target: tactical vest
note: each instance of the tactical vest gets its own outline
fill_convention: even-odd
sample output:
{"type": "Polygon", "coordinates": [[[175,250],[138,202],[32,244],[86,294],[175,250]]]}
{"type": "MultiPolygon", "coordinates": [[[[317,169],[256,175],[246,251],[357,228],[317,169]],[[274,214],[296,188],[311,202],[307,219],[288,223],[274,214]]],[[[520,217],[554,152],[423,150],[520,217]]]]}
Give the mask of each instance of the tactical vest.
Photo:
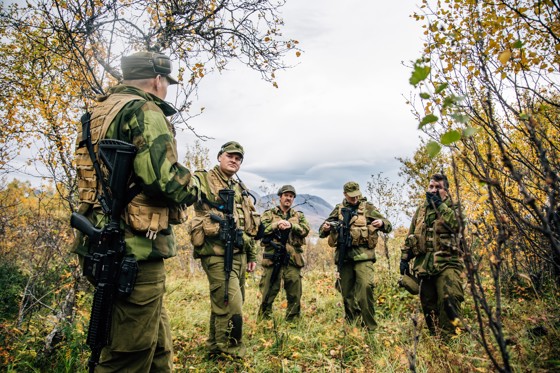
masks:
{"type": "MultiPolygon", "coordinates": [[[[237,228],[243,230],[245,234],[251,237],[256,236],[260,221],[259,216],[249,196],[244,193],[244,189],[239,183],[234,180],[230,180],[231,185],[228,186],[220,177],[214,169],[207,172],[203,170],[199,170],[194,172],[194,178],[198,179],[199,187],[199,197],[197,203],[194,204],[195,216],[192,220],[190,225],[191,239],[192,243],[195,248],[195,255],[199,256],[210,255],[223,255],[223,244],[217,241],[215,245],[206,252],[197,251],[205,242],[207,238],[217,238],[219,234],[219,222],[211,218],[211,214],[223,219],[225,214],[216,207],[224,203],[219,196],[219,190],[227,188],[235,190],[234,209],[233,213],[237,228]]],[[[238,252],[241,250],[235,247],[234,252],[238,252]]]]}
{"type": "MultiPolygon", "coordinates": [[[[99,208],[98,196],[102,193],[101,182],[99,181],[93,166],[93,162],[89,154],[86,146],[79,147],[79,144],[82,139],[82,128],[80,125],[76,145],[75,157],[77,168],[78,194],[81,212],[87,211],[89,204],[99,208]]],[[[97,104],[93,111],[90,124],[91,140],[95,154],[98,155],[98,146],[99,140],[104,139],[109,128],[116,116],[123,108],[127,104],[132,101],[144,99],[136,95],[126,94],[111,94],[107,99],[97,104]]],[[[108,177],[108,172],[101,162],[99,162],[101,167],[104,179],[108,177]]]]}
{"type": "MultiPolygon", "coordinates": [[[[169,227],[169,224],[178,224],[187,220],[186,206],[169,206],[164,202],[159,202],[155,199],[146,197],[143,193],[139,193],[130,201],[124,212],[124,219],[133,231],[143,234],[154,241],[158,232],[169,227]]],[[[100,207],[98,197],[103,193],[101,183],[98,178],[86,146],[79,147],[79,143],[82,138],[82,128],[80,128],[76,145],[76,154],[78,189],[80,204],[79,212],[85,213],[92,207],[96,208],[100,207]]],[[[97,104],[93,110],[90,124],[91,140],[95,154],[98,155],[98,145],[100,140],[105,138],[108,130],[117,115],[128,103],[139,100],[146,101],[141,97],[131,94],[115,93],[110,95],[103,101],[97,104]]],[[[108,171],[101,161],[99,162],[104,179],[108,186],[108,171]]]]}
{"type": "MultiPolygon", "coordinates": [[[[412,236],[407,238],[407,245],[411,248],[414,255],[424,254],[428,252],[439,251],[443,251],[451,253],[458,253],[458,237],[456,233],[450,229],[449,225],[445,223],[442,217],[437,215],[433,223],[428,225],[426,220],[429,217],[427,213],[428,210],[426,205],[422,205],[417,214],[415,222],[415,228],[412,236]]],[[[438,213],[434,210],[432,210],[433,215],[438,213]]]]}
{"type": "MultiPolygon", "coordinates": [[[[356,211],[356,215],[350,220],[350,234],[352,238],[352,247],[347,249],[346,258],[355,261],[376,261],[375,249],[378,241],[378,229],[367,222],[366,211],[367,201],[361,201],[356,211]]],[[[328,239],[328,244],[332,247],[336,247],[337,243],[338,235],[336,230],[331,229],[328,239]]],[[[341,222],[343,219],[342,210],[344,204],[337,205],[338,211],[338,218],[341,222]]],[[[335,262],[338,262],[338,250],[335,250],[335,262]]]]}
{"type": "MultiPolygon", "coordinates": [[[[302,254],[303,250],[302,246],[305,245],[305,238],[298,235],[291,230],[286,245],[286,249],[290,256],[290,264],[300,268],[305,266],[305,261],[302,254]]],[[[290,210],[291,216],[287,219],[292,225],[299,224],[301,212],[294,210],[290,210]]],[[[271,224],[272,224],[281,220],[285,220],[285,218],[275,213],[272,213],[272,219],[271,224]]],[[[273,263],[270,259],[264,258],[263,259],[261,264],[265,267],[271,266],[273,263]]],[[[265,252],[271,253],[275,250],[271,245],[267,245],[261,242],[265,247],[265,252]]]]}

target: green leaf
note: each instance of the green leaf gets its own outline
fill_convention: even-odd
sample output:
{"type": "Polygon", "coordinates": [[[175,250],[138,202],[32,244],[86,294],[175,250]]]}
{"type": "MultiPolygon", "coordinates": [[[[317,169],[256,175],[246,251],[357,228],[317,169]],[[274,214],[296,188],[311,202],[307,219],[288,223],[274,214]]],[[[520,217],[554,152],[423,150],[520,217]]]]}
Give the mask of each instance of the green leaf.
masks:
{"type": "Polygon", "coordinates": [[[429,76],[430,72],[430,67],[428,66],[421,66],[415,63],[414,70],[409,80],[409,83],[414,86],[415,86],[419,83],[424,80],[429,76]]]}
{"type": "Polygon", "coordinates": [[[469,122],[469,117],[466,115],[459,113],[454,113],[456,114],[451,114],[451,118],[456,122],[465,124],[469,122]]]}
{"type": "Polygon", "coordinates": [[[436,89],[435,92],[437,94],[441,93],[444,90],[448,87],[448,83],[441,83],[443,84],[439,84],[436,89]]]}
{"type": "Polygon", "coordinates": [[[459,131],[455,130],[451,130],[441,136],[441,143],[444,145],[449,145],[461,139],[461,134],[459,131]]]}
{"type": "Polygon", "coordinates": [[[433,158],[438,155],[441,150],[441,148],[440,144],[434,141],[431,141],[427,143],[426,148],[428,155],[431,158],[433,158]]]}
{"type": "Polygon", "coordinates": [[[432,114],[429,114],[425,116],[421,121],[418,128],[420,129],[424,127],[425,125],[436,122],[439,118],[436,116],[432,114]]]}
{"type": "Polygon", "coordinates": [[[523,46],[523,42],[521,40],[517,40],[513,45],[513,48],[517,49],[521,49],[523,46]]]}
{"type": "Polygon", "coordinates": [[[420,97],[423,99],[429,99],[431,97],[429,93],[420,93],[420,97]]]}
{"type": "Polygon", "coordinates": [[[473,127],[469,127],[471,126],[467,127],[463,130],[463,137],[470,137],[477,133],[478,131],[478,129],[473,127]]]}

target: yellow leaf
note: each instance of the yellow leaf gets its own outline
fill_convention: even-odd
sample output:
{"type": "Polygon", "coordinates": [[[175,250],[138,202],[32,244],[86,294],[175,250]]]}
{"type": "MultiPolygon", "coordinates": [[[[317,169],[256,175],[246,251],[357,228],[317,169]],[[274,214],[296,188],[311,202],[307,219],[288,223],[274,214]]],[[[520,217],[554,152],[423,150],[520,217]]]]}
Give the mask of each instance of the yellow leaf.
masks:
{"type": "Polygon", "coordinates": [[[505,50],[500,54],[498,58],[502,65],[506,65],[509,60],[510,59],[512,54],[511,51],[512,50],[505,50]]]}

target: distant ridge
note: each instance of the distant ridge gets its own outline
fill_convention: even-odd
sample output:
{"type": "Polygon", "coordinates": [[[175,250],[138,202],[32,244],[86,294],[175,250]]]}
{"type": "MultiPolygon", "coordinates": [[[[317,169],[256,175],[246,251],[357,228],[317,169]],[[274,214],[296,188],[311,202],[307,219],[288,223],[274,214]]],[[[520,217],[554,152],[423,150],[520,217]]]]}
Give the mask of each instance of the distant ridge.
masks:
{"type": "MultiPolygon", "coordinates": [[[[298,194],[291,208],[303,212],[310,225],[312,230],[317,233],[319,228],[322,223],[330,214],[334,207],[320,197],[308,194],[298,194]]],[[[257,210],[260,214],[265,210],[278,205],[279,201],[279,196],[272,194],[263,196],[259,197],[258,196],[256,206],[257,210]]]]}

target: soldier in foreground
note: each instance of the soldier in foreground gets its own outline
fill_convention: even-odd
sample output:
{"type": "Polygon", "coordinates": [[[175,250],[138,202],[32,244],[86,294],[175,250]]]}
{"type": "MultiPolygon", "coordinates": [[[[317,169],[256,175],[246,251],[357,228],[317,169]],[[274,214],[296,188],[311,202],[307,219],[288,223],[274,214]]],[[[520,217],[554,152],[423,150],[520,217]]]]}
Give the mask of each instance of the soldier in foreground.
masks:
{"type": "Polygon", "coordinates": [[[445,337],[456,333],[456,321],[459,317],[461,304],[464,299],[462,283],[462,274],[464,267],[461,251],[459,247],[459,225],[457,206],[452,203],[448,195],[448,180],[443,174],[434,174],[430,179],[425,202],[418,207],[413,217],[401,256],[400,273],[404,275],[409,269],[409,262],[414,259],[411,270],[418,279],[421,304],[427,325],[432,335],[442,332],[445,337]]]}
{"type": "Polygon", "coordinates": [[[168,317],[163,306],[165,283],[164,259],[176,256],[176,245],[172,225],[183,222],[185,217],[182,205],[194,202],[190,171],[178,163],[174,128],[166,117],[176,113],[175,109],[164,101],[169,85],[178,83],[171,75],[171,60],[163,54],[151,52],[140,52],[121,58],[123,84],[111,88],[108,95],[101,97],[91,112],[82,117],[82,132],[78,137],[76,155],[78,188],[80,203],[78,212],[73,214],[71,224],[82,231],[77,236],[74,248],[84,266],[84,272],[96,287],[87,343],[93,351],[89,362],[90,372],[172,372],[172,340],[168,317]],[[121,155],[110,150],[114,146],[131,149],[127,166],[110,170],[100,167],[104,142],[109,142],[107,151],[118,159],[121,155]],[[109,226],[114,227],[112,231],[103,230],[109,226]],[[113,193],[107,193],[109,185],[113,193]],[[113,181],[120,176],[121,182],[113,181]]]}
{"type": "Polygon", "coordinates": [[[329,237],[328,241],[329,245],[336,248],[335,255],[339,279],[337,284],[344,300],[345,316],[349,323],[357,322],[372,332],[376,327],[374,304],[374,264],[376,260],[375,249],[378,239],[378,231],[389,233],[392,229],[392,225],[362,194],[356,182],[348,182],[343,186],[344,198],[343,202],[337,205],[322,225],[319,232],[321,238],[329,237]]]}
{"type": "Polygon", "coordinates": [[[194,256],[200,260],[209,282],[211,309],[207,349],[211,357],[228,356],[240,359],[246,353],[242,338],[242,329],[243,325],[242,308],[244,293],[245,271],[252,272],[256,266],[256,253],[254,237],[258,231],[259,219],[248,191],[243,184],[233,179],[240,167],[244,157],[244,149],[238,142],[230,141],[222,146],[217,157],[219,164],[209,171],[200,170],[195,172],[193,178],[199,188],[198,201],[194,204],[195,216],[191,222],[191,238],[194,248],[194,256]]]}
{"type": "Polygon", "coordinates": [[[301,270],[305,264],[302,256],[305,239],[309,232],[310,228],[303,212],[294,210],[291,207],[296,196],[295,188],[290,185],[284,185],[277,191],[280,198],[279,205],[264,212],[261,219],[263,234],[261,243],[264,248],[262,264],[264,268],[264,273],[260,283],[260,289],[262,296],[262,301],[259,311],[259,317],[270,318],[272,313],[272,306],[283,282],[287,300],[286,320],[290,321],[299,318],[301,310],[302,285],[301,270]]]}

